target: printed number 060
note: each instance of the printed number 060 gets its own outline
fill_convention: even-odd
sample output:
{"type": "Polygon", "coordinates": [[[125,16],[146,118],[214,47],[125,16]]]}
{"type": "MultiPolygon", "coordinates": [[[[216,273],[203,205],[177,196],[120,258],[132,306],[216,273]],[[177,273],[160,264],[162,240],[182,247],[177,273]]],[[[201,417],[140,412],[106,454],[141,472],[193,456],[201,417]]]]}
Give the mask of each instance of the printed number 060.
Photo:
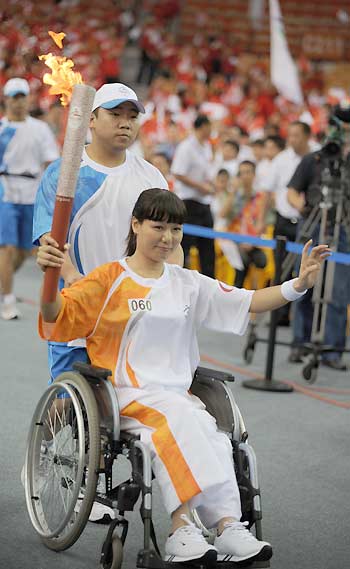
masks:
{"type": "Polygon", "coordinates": [[[152,305],[150,300],[145,301],[141,299],[139,300],[132,300],[131,303],[131,307],[133,311],[142,310],[142,311],[147,310],[149,311],[152,310],[152,305]]]}

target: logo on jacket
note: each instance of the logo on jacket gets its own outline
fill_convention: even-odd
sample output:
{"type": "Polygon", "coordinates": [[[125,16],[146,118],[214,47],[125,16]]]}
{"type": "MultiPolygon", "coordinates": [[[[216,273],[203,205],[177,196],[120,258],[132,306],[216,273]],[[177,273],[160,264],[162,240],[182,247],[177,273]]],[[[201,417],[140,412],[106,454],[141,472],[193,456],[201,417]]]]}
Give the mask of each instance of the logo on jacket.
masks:
{"type": "Polygon", "coordinates": [[[235,287],[228,285],[225,283],[220,282],[222,281],[218,281],[219,287],[225,292],[231,292],[235,287]]]}

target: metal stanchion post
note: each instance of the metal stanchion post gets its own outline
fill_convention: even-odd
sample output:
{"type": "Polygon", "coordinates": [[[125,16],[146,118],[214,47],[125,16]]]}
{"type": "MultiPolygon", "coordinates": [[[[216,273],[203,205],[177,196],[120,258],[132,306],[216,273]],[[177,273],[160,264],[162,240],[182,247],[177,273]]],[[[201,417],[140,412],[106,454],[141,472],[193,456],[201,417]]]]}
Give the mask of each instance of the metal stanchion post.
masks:
{"type": "MultiPolygon", "coordinates": [[[[277,309],[271,312],[269,333],[267,357],[266,361],[265,376],[264,380],[247,380],[242,382],[243,386],[250,389],[278,392],[289,392],[294,391],[292,387],[284,383],[275,381],[272,379],[274,360],[274,356],[276,337],[276,333],[278,316],[277,309]]],[[[282,263],[286,247],[286,237],[277,236],[276,242],[275,271],[274,285],[280,284],[281,279],[282,263]]]]}

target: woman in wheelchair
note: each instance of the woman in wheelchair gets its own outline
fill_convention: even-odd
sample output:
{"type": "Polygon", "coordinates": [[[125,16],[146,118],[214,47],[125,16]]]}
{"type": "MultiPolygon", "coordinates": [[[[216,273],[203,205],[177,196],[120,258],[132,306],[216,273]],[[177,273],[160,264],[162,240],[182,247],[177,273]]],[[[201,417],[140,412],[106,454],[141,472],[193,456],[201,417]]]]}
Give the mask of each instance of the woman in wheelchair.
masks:
{"type": "MultiPolygon", "coordinates": [[[[112,381],[117,392],[121,413],[121,429],[141,437],[151,450],[153,470],[160,486],[165,506],[171,517],[172,527],[165,545],[166,561],[181,562],[217,555],[219,560],[236,562],[269,559],[272,554],[271,544],[256,539],[241,520],[240,498],[232,458],[232,449],[227,436],[217,430],[216,423],[199,399],[188,391],[200,359],[196,333],[201,326],[242,335],[246,331],[250,312],[261,312],[276,309],[301,296],[315,283],[322,261],[331,252],[326,245],[319,245],[310,252],[311,240],[304,247],[299,277],[278,286],[252,291],[232,287],[190,270],[166,263],[167,259],[182,240],[185,205],[175,194],[161,189],[143,191],[134,207],[125,258],[101,266],[67,289],[63,289],[52,303],[41,302],[39,329],[41,337],[64,343],[78,337],[86,337],[88,353],[92,364],[112,370],[112,381]],[[195,507],[206,526],[218,529],[214,545],[208,544],[201,532],[190,520],[190,512],[195,507]]],[[[50,243],[39,248],[37,260],[41,268],[61,267],[64,256],[51,237],[50,243]]]]}

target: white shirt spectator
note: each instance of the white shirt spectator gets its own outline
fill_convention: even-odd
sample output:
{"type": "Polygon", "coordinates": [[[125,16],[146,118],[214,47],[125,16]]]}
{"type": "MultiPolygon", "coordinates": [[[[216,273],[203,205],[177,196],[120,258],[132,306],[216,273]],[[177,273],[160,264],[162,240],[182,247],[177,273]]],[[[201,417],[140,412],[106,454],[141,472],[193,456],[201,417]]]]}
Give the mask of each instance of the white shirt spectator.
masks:
{"type": "Polygon", "coordinates": [[[237,157],[239,165],[242,161],[246,161],[246,160],[250,161],[255,162],[255,159],[254,154],[252,150],[249,146],[242,144],[240,144],[240,148],[239,153],[237,157]]]}
{"type": "Polygon", "coordinates": [[[212,201],[211,206],[211,211],[213,216],[214,224],[214,228],[218,230],[225,230],[227,226],[227,219],[220,215],[226,200],[227,195],[222,193],[218,194],[216,193],[212,201]]]}
{"type": "Polygon", "coordinates": [[[271,184],[271,180],[273,176],[274,166],[274,160],[270,160],[266,158],[264,158],[257,163],[256,164],[256,171],[255,175],[254,188],[256,192],[266,191],[271,193],[272,189],[268,185],[271,184]]]}
{"type": "Polygon", "coordinates": [[[223,169],[227,171],[231,178],[237,175],[239,164],[238,158],[230,160],[224,160],[221,153],[220,153],[215,156],[214,161],[212,165],[212,172],[211,176],[213,180],[221,169],[223,169]]]}
{"type": "Polygon", "coordinates": [[[290,181],[295,170],[302,158],[303,157],[299,155],[290,147],[289,147],[278,154],[273,160],[273,166],[270,177],[267,181],[269,191],[273,191],[275,194],[275,207],[277,212],[282,216],[289,219],[296,219],[300,217],[300,213],[290,205],[287,199],[287,188],[290,181]]]}
{"type": "MultiPolygon", "coordinates": [[[[195,135],[191,135],[179,144],[176,149],[171,169],[171,174],[185,176],[199,184],[209,183],[211,179],[213,154],[209,141],[201,144],[195,135]]],[[[182,199],[193,200],[205,204],[210,204],[212,200],[212,196],[203,194],[198,190],[175,179],[174,189],[175,193],[182,199]]]]}
{"type": "Polygon", "coordinates": [[[1,144],[0,157],[0,184],[3,188],[3,201],[18,204],[33,204],[45,163],[51,162],[59,158],[59,149],[50,127],[42,121],[29,116],[23,121],[18,122],[10,121],[5,117],[1,119],[0,128],[0,140],[1,144]]]}

